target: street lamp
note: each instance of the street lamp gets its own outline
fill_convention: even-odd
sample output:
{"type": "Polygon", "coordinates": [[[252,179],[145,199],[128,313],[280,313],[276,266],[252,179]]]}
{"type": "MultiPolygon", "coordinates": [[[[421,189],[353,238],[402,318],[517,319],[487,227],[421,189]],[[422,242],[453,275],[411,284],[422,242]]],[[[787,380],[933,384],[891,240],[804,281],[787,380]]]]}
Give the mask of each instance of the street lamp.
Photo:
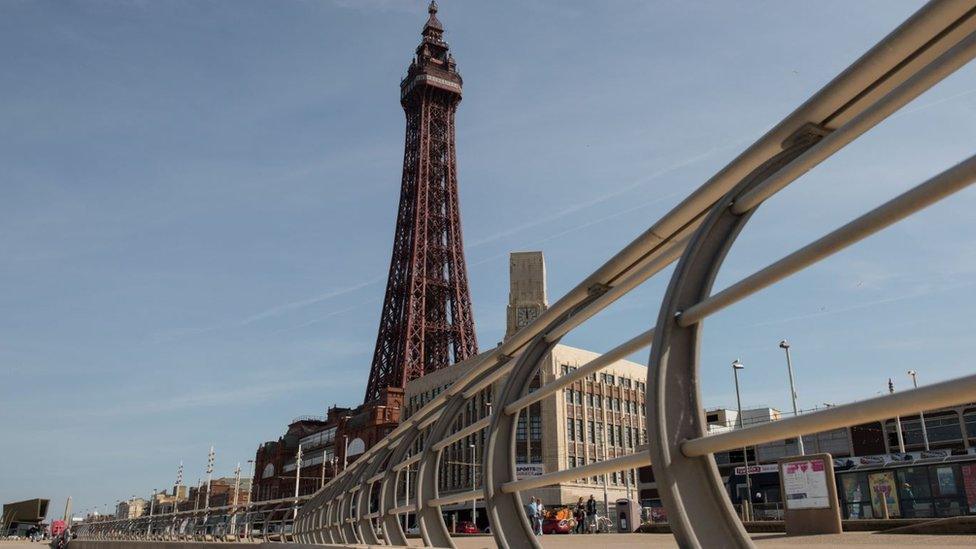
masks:
{"type": "MultiPolygon", "coordinates": [[[[737,404],[737,418],[738,426],[741,430],[743,426],[741,399],[738,378],[738,372],[746,367],[737,359],[731,363],[733,370],[737,404]]],[[[744,514],[747,518],[751,516],[751,505],[752,491],[747,450],[747,447],[743,447],[743,460],[746,479],[747,496],[743,506],[744,514]]]]}
{"type": "Polygon", "coordinates": [[[237,509],[240,488],[241,480],[241,465],[238,461],[235,471],[235,484],[232,511],[230,524],[231,530],[236,537],[237,534],[237,529],[236,527],[237,523],[238,507],[237,509]]]}
{"type": "Polygon", "coordinates": [[[152,519],[154,512],[154,505],[157,493],[157,489],[153,489],[152,496],[150,501],[149,518],[147,528],[147,536],[152,534],[152,519]]]}
{"type": "MultiPolygon", "coordinates": [[[[475,474],[475,445],[473,442],[469,444],[471,451],[471,457],[470,470],[472,486],[472,491],[477,489],[476,485],[475,474]]],[[[476,525],[476,506],[477,498],[472,498],[472,523],[476,525]]]]}
{"type": "Polygon", "coordinates": [[[254,482],[255,474],[255,465],[256,459],[254,460],[248,460],[250,467],[250,482],[248,490],[248,500],[246,509],[248,511],[245,515],[245,520],[244,531],[247,535],[251,535],[249,520],[251,515],[250,510],[251,504],[254,500],[255,480],[254,482]]]}
{"type": "Polygon", "coordinates": [[[296,473],[294,513],[294,518],[297,518],[298,506],[298,502],[300,482],[303,453],[302,445],[301,442],[298,446],[296,457],[296,473]]]}
{"type": "MultiPolygon", "coordinates": [[[[794,416],[798,416],[797,397],[791,360],[790,349],[790,345],[788,341],[784,339],[779,342],[779,347],[785,350],[790,385],[792,404],[794,416]]],[[[797,440],[798,450],[800,455],[805,455],[805,450],[802,435],[798,435],[797,440]]]]}
{"type": "MultiPolygon", "coordinates": [[[[920,409],[919,413],[925,452],[930,450],[929,440],[927,434],[927,430],[925,422],[924,414],[920,409]]],[[[907,374],[912,377],[914,389],[918,389],[917,380],[917,371],[913,369],[907,371],[907,374]]]]}
{"type": "MultiPolygon", "coordinates": [[[[903,454],[906,452],[903,434],[901,424],[900,416],[896,415],[896,431],[898,444],[899,448],[899,452],[903,454]]],[[[889,378],[888,383],[889,393],[892,394],[895,392],[893,382],[891,378],[889,378]]]]}

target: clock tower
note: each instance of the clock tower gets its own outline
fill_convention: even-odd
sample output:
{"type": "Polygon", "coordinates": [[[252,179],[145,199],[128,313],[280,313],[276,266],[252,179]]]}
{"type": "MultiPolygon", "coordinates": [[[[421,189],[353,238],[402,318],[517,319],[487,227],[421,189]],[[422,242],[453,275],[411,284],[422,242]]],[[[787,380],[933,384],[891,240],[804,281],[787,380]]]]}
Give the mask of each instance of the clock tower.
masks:
{"type": "Polygon", "coordinates": [[[545,264],[543,253],[539,250],[530,252],[514,252],[510,254],[510,284],[509,303],[507,309],[507,320],[506,339],[537,318],[548,306],[545,264]]]}

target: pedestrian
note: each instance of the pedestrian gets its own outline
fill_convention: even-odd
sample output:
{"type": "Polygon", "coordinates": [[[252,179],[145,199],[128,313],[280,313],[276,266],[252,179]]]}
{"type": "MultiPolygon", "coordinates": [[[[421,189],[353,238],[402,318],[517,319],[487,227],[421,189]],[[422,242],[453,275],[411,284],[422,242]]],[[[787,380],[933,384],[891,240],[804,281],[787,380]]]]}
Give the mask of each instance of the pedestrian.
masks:
{"type": "Polygon", "coordinates": [[[535,534],[542,537],[543,533],[542,527],[543,525],[545,509],[540,498],[535,499],[538,511],[536,519],[535,528],[535,534]]]}
{"type": "Polygon", "coordinates": [[[597,505],[594,496],[591,494],[586,504],[587,532],[592,533],[596,531],[597,505]]]}
{"type": "Polygon", "coordinates": [[[576,522],[575,526],[574,533],[578,534],[586,532],[585,531],[586,511],[583,497],[580,497],[574,509],[574,518],[576,522]]]}
{"type": "Polygon", "coordinates": [[[537,534],[535,526],[539,511],[536,501],[535,497],[530,497],[530,501],[528,505],[528,516],[533,532],[537,534]]]}

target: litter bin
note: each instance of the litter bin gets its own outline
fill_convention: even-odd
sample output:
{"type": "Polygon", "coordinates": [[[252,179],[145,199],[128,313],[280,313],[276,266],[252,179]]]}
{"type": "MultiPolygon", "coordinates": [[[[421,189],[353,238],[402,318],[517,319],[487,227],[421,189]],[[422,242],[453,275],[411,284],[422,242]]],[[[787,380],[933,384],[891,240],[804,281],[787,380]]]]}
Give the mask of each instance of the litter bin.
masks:
{"type": "Polygon", "coordinates": [[[630,533],[636,531],[640,523],[640,509],[638,503],[632,500],[625,498],[616,500],[615,516],[615,525],[617,532],[624,533],[630,533]]]}

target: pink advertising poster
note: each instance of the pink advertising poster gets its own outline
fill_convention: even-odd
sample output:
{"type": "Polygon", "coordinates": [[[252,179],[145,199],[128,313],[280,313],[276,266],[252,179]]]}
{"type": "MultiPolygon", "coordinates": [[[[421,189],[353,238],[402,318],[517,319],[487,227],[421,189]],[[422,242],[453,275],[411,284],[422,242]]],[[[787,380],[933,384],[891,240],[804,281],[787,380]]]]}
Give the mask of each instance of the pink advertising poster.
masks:
{"type": "Polygon", "coordinates": [[[965,491],[968,507],[970,512],[976,512],[976,464],[969,464],[961,467],[965,491]]]}
{"type": "Polygon", "coordinates": [[[824,460],[819,459],[812,459],[785,463],[781,465],[782,469],[783,486],[788,509],[816,509],[829,507],[829,494],[824,460]]]}

